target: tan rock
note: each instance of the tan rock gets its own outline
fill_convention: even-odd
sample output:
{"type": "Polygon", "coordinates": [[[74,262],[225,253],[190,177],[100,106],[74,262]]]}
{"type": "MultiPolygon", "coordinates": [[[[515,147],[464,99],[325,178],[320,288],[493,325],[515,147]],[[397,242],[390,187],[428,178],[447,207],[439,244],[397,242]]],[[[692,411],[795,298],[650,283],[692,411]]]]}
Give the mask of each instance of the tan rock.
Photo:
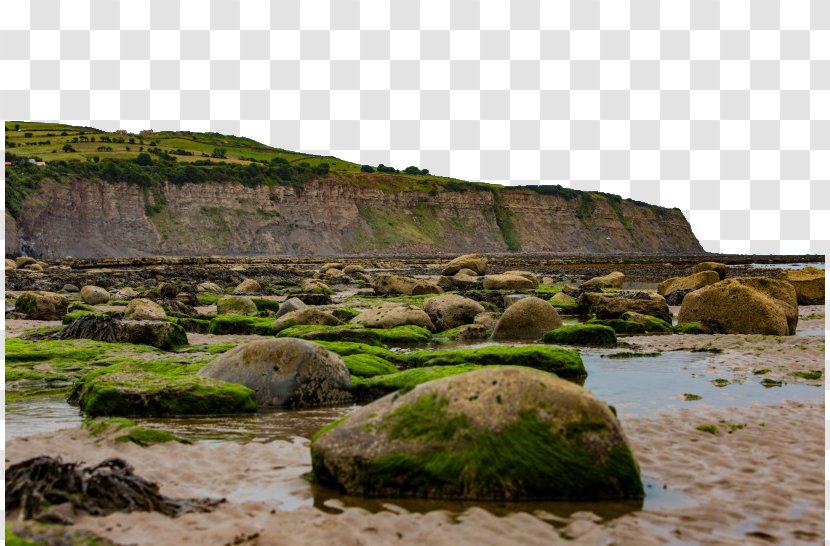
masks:
{"type": "Polygon", "coordinates": [[[86,304],[91,305],[104,304],[110,302],[110,296],[106,289],[92,285],[87,285],[82,287],[80,293],[82,299],[86,304]]]}
{"type": "Polygon", "coordinates": [[[585,282],[580,286],[595,286],[603,288],[622,288],[625,277],[624,273],[616,271],[603,276],[595,277],[585,282]]]}
{"type": "Polygon", "coordinates": [[[524,276],[509,274],[500,274],[496,275],[485,275],[483,285],[485,290],[496,290],[503,289],[510,290],[533,289],[537,287],[536,282],[524,276]]]}
{"type": "Polygon", "coordinates": [[[719,276],[722,281],[726,277],[728,270],[728,266],[722,263],[710,261],[706,262],[702,262],[697,264],[693,267],[693,273],[698,273],[704,271],[715,271],[719,276]]]}
{"type": "Polygon", "coordinates": [[[406,325],[412,325],[426,328],[431,331],[435,331],[435,327],[429,316],[425,311],[418,307],[411,305],[388,302],[372,308],[365,310],[350,320],[350,323],[357,324],[362,324],[367,327],[384,328],[391,328],[406,325]]]}
{"type": "Polygon", "coordinates": [[[260,283],[254,279],[245,279],[234,289],[233,294],[241,294],[258,293],[262,291],[260,283]]]}
{"type": "Polygon", "coordinates": [[[485,311],[485,308],[479,303],[471,299],[455,294],[445,294],[424,300],[423,309],[429,317],[435,326],[436,330],[441,331],[472,323],[476,316],[485,311]]]}
{"type": "Polygon", "coordinates": [[[24,315],[25,318],[32,320],[61,320],[67,312],[68,302],[63,296],[52,292],[44,291],[34,291],[30,292],[25,292],[18,297],[15,302],[15,311],[24,315]]]}
{"type": "Polygon", "coordinates": [[[825,301],[825,271],[811,266],[797,270],[787,270],[779,274],[779,278],[788,282],[795,288],[798,302],[801,305],[823,305],[825,301]]]}
{"type": "Polygon", "coordinates": [[[657,289],[658,294],[665,296],[677,291],[691,291],[719,282],[720,278],[717,272],[711,270],[707,271],[703,271],[684,277],[677,277],[668,279],[658,284],[657,289]]]}
{"type": "Polygon", "coordinates": [[[443,269],[441,274],[451,276],[463,269],[467,269],[471,270],[477,275],[482,275],[486,273],[487,258],[479,254],[466,254],[458,257],[450,261],[443,269]]]}
{"type": "Polygon", "coordinates": [[[375,292],[382,295],[412,295],[435,294],[444,292],[440,287],[426,280],[406,276],[387,274],[380,274],[376,276],[374,287],[375,292]]]}
{"type": "Polygon", "coordinates": [[[547,301],[534,297],[528,297],[513,303],[502,315],[495,326],[493,334],[493,339],[537,340],[546,332],[562,326],[562,321],[557,312],[547,301]]]}
{"type": "Polygon", "coordinates": [[[164,309],[159,305],[151,300],[142,298],[137,298],[130,301],[124,313],[125,318],[132,320],[163,320],[167,317],[164,309]]]}

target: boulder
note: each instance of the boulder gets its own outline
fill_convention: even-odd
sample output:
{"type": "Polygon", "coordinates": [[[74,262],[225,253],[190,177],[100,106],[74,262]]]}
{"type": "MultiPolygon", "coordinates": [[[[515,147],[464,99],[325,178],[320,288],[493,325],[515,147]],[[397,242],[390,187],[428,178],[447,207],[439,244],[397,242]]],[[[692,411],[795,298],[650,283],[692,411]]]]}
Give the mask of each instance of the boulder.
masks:
{"type": "Polygon", "coordinates": [[[343,269],[343,273],[350,276],[359,273],[365,273],[365,268],[359,265],[346,265],[343,269]]]}
{"type": "Polygon", "coordinates": [[[180,290],[178,286],[172,283],[168,282],[160,282],[153,290],[161,299],[170,300],[175,300],[178,294],[179,294],[180,290]]]}
{"type": "Polygon", "coordinates": [[[215,283],[211,282],[203,282],[198,284],[196,288],[197,292],[223,293],[223,291],[221,287],[215,283]]]}
{"type": "Polygon", "coordinates": [[[38,263],[36,259],[26,256],[22,256],[15,259],[16,268],[23,268],[29,265],[38,263]]]}
{"type": "Polygon", "coordinates": [[[562,326],[562,322],[556,310],[547,301],[534,297],[529,297],[520,300],[510,306],[499,319],[494,328],[493,339],[537,340],[546,332],[562,326]]]}
{"type": "Polygon", "coordinates": [[[545,333],[542,338],[543,343],[569,344],[573,345],[594,346],[617,346],[617,341],[615,331],[611,328],[607,326],[596,324],[574,324],[560,327],[545,333]]]}
{"type": "Polygon", "coordinates": [[[105,315],[86,315],[76,320],[64,328],[59,335],[59,339],[88,339],[113,343],[125,343],[147,345],[166,350],[177,348],[188,344],[187,336],[182,327],[164,320],[160,321],[142,320],[124,320],[105,315]]]}
{"type": "Polygon", "coordinates": [[[299,293],[294,296],[295,297],[307,305],[327,305],[333,303],[330,294],[326,293],[299,293]]]}
{"type": "Polygon", "coordinates": [[[322,265],[319,269],[320,273],[324,273],[329,270],[333,269],[338,270],[338,275],[344,267],[344,263],[335,262],[330,263],[326,263],[322,265]]]}
{"type": "Polygon", "coordinates": [[[530,297],[526,294],[512,294],[508,295],[505,295],[503,299],[503,306],[505,309],[511,306],[515,302],[525,298],[530,297]]]}
{"type": "Polygon", "coordinates": [[[501,290],[499,289],[513,290],[532,289],[537,287],[537,283],[523,276],[510,274],[499,274],[497,275],[488,275],[484,277],[483,287],[487,290],[501,290]]]}
{"type": "Polygon", "coordinates": [[[529,271],[517,270],[511,270],[503,272],[504,275],[510,275],[522,277],[526,278],[534,284],[534,288],[538,287],[539,283],[538,279],[535,274],[529,271]]]}
{"type": "Polygon", "coordinates": [[[825,301],[825,271],[811,266],[797,270],[786,270],[779,274],[778,278],[789,282],[795,289],[797,297],[797,301],[799,305],[823,305],[825,301]]]}
{"type": "Polygon", "coordinates": [[[43,271],[44,267],[39,263],[35,263],[24,266],[24,269],[32,271],[43,271]]]}
{"type": "Polygon", "coordinates": [[[726,277],[728,270],[728,266],[722,263],[709,261],[696,264],[693,268],[693,272],[697,273],[705,271],[715,271],[719,276],[722,281],[726,277]]]}
{"type": "Polygon", "coordinates": [[[423,279],[406,276],[387,274],[380,274],[375,277],[374,289],[377,294],[386,295],[413,295],[436,294],[444,292],[440,287],[423,279]]]}
{"type": "Polygon", "coordinates": [[[473,324],[484,326],[487,330],[492,330],[494,329],[499,317],[497,313],[486,311],[476,315],[473,320],[473,324]]]}
{"type": "Polygon", "coordinates": [[[423,310],[413,305],[401,304],[389,302],[363,311],[349,321],[353,324],[362,324],[367,327],[378,328],[393,328],[398,326],[411,325],[422,327],[434,332],[436,329],[428,314],[423,310]]]}
{"type": "Polygon", "coordinates": [[[305,293],[316,294],[332,294],[334,291],[324,282],[317,279],[304,279],[301,285],[301,291],[305,293]]]}
{"type": "Polygon", "coordinates": [[[148,299],[139,298],[137,299],[132,299],[127,306],[124,314],[125,318],[132,320],[163,320],[167,317],[164,309],[158,304],[148,299]]]}
{"type": "Polygon", "coordinates": [[[453,276],[440,276],[437,283],[440,288],[446,291],[461,291],[479,288],[481,277],[475,276],[470,276],[462,273],[458,273],[453,276]]]}
{"type": "Polygon", "coordinates": [[[80,291],[78,287],[76,285],[72,284],[64,284],[62,288],[62,291],[67,292],[76,293],[80,291]]]}
{"type": "Polygon", "coordinates": [[[5,268],[6,270],[15,269],[17,266],[15,260],[7,259],[5,259],[5,268]]]}
{"type": "Polygon", "coordinates": [[[672,316],[664,297],[656,293],[642,292],[624,292],[615,293],[604,293],[586,292],[581,295],[578,301],[580,306],[588,309],[589,313],[595,314],[598,319],[613,319],[620,318],[625,312],[635,312],[657,317],[667,322],[671,323],[672,316]]]}
{"type": "Polygon", "coordinates": [[[281,303],[278,309],[277,313],[277,317],[280,317],[288,313],[302,309],[306,307],[306,305],[303,301],[296,297],[292,297],[281,303]]]}
{"type": "Polygon", "coordinates": [[[131,287],[125,287],[119,289],[113,294],[112,299],[117,300],[131,300],[138,297],[139,293],[131,287]]]}
{"type": "Polygon", "coordinates": [[[68,301],[62,296],[53,292],[43,291],[33,291],[29,292],[25,292],[16,299],[14,310],[18,313],[22,314],[26,319],[35,320],[62,320],[67,313],[68,301]]]}
{"type": "Polygon", "coordinates": [[[460,326],[466,324],[471,324],[477,315],[484,312],[485,308],[479,303],[471,299],[454,294],[446,294],[426,299],[423,305],[423,309],[428,316],[437,331],[442,331],[460,326]]]}
{"type": "Polygon", "coordinates": [[[797,299],[794,287],[785,281],[766,278],[736,277],[727,279],[688,294],[684,300],[679,315],[679,323],[699,322],[716,331],[733,334],[791,335],[795,333],[798,316],[797,299]]]}
{"type": "Polygon", "coordinates": [[[81,288],[80,293],[82,299],[86,304],[91,305],[104,304],[110,302],[110,296],[106,289],[97,286],[87,285],[81,288]]]}
{"type": "Polygon", "coordinates": [[[703,271],[684,277],[676,277],[665,280],[658,284],[657,289],[658,294],[665,296],[677,291],[683,291],[688,292],[719,282],[720,278],[717,272],[711,271],[703,271]]]}
{"type": "Polygon", "coordinates": [[[351,398],[350,392],[351,386],[349,372],[341,357],[313,342],[291,338],[274,338],[246,343],[224,353],[199,371],[199,375],[205,376],[243,385],[255,391],[258,407],[282,407],[301,408],[347,403],[351,398]]]}
{"type": "Polygon", "coordinates": [[[217,314],[222,315],[246,315],[254,313],[257,311],[256,305],[254,303],[249,297],[243,296],[226,295],[218,299],[216,303],[217,307],[217,314]]]}
{"type": "Polygon", "coordinates": [[[465,324],[454,329],[445,331],[445,334],[451,334],[446,338],[455,341],[484,341],[489,337],[490,333],[487,327],[481,324],[465,324]]]}
{"type": "Polygon", "coordinates": [[[604,288],[622,288],[623,282],[626,276],[621,272],[611,272],[609,274],[592,278],[585,282],[580,286],[581,288],[590,286],[604,288]]]}
{"type": "Polygon", "coordinates": [[[420,384],[408,391],[390,394],[353,412],[348,417],[318,431],[311,440],[312,469],[318,482],[353,495],[376,497],[413,497],[476,500],[562,500],[643,498],[643,488],[637,464],[620,425],[609,406],[579,386],[548,373],[525,368],[496,367],[474,370],[420,384]]]}
{"type": "Polygon", "coordinates": [[[477,272],[471,269],[467,268],[463,268],[457,272],[453,275],[455,278],[470,277],[474,277],[479,276],[477,272]]]}
{"type": "Polygon", "coordinates": [[[279,317],[273,324],[276,329],[281,330],[296,325],[327,325],[332,326],[341,324],[341,321],[331,314],[312,307],[304,307],[297,310],[288,312],[279,317]]]}
{"type": "Polygon", "coordinates": [[[448,276],[454,275],[463,269],[467,269],[473,271],[475,275],[482,275],[486,273],[487,258],[478,254],[466,254],[458,257],[450,261],[442,270],[441,274],[448,276]]]}
{"type": "Polygon", "coordinates": [[[672,324],[654,316],[644,314],[635,312],[626,312],[621,316],[621,320],[635,323],[641,325],[646,333],[669,333],[673,331],[672,324]]]}
{"type": "Polygon", "coordinates": [[[241,294],[258,293],[262,291],[260,283],[254,279],[244,279],[233,291],[234,294],[241,294]]]}

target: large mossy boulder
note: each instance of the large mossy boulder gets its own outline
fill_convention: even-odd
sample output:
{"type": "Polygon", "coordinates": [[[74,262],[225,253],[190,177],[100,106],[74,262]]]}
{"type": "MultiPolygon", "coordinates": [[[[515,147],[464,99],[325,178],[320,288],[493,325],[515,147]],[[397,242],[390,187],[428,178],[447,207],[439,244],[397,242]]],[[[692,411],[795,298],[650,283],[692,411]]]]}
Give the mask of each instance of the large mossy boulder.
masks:
{"type": "Polygon", "coordinates": [[[310,340],[342,342],[352,342],[376,345],[389,344],[393,345],[429,342],[432,338],[432,333],[423,327],[408,325],[391,328],[367,328],[360,325],[349,324],[340,326],[310,325],[296,325],[280,331],[277,335],[281,337],[293,337],[310,340]]]}
{"type": "Polygon", "coordinates": [[[358,353],[342,357],[345,364],[351,376],[366,378],[398,373],[398,368],[391,362],[379,356],[364,353],[362,354],[358,353]]]}
{"type": "Polygon", "coordinates": [[[510,274],[504,273],[505,274],[487,275],[484,277],[483,286],[485,290],[514,290],[533,289],[538,286],[538,282],[525,276],[511,273],[510,274]]]}
{"type": "Polygon", "coordinates": [[[464,364],[472,364],[486,366],[507,365],[528,367],[554,373],[561,377],[579,378],[588,375],[578,351],[542,345],[530,345],[508,346],[491,345],[482,347],[463,349],[414,351],[408,354],[407,367],[454,366],[464,364]]]}
{"type": "Polygon", "coordinates": [[[429,317],[434,325],[437,331],[443,331],[467,324],[471,324],[477,315],[485,311],[484,307],[476,301],[456,294],[446,294],[426,299],[423,305],[423,309],[429,317]]]}
{"type": "Polygon", "coordinates": [[[581,287],[584,288],[592,287],[599,288],[614,288],[621,289],[625,278],[624,273],[618,271],[602,276],[594,277],[582,283],[581,287]]]}
{"type": "Polygon", "coordinates": [[[163,320],[167,317],[164,309],[158,304],[148,299],[142,298],[138,298],[129,301],[124,313],[125,318],[132,320],[163,320]]]}
{"type": "Polygon", "coordinates": [[[160,417],[187,415],[218,415],[256,412],[256,394],[247,387],[210,378],[195,375],[193,366],[172,364],[158,361],[148,361],[117,364],[87,373],[74,386],[69,398],[70,403],[78,403],[80,408],[87,416],[160,417]]]}
{"type": "Polygon", "coordinates": [[[315,343],[298,339],[283,338],[252,341],[224,353],[199,371],[199,375],[242,385],[254,390],[258,407],[289,407],[294,408],[323,406],[343,403],[351,401],[349,371],[341,357],[315,343]]]}
{"type": "Polygon", "coordinates": [[[672,300],[681,301],[685,295],[690,292],[715,283],[721,280],[717,272],[713,271],[703,271],[684,277],[677,277],[668,279],[658,284],[656,292],[670,300],[670,295],[680,292],[684,293],[678,298],[671,298],[672,300]]]}
{"type": "Polygon", "coordinates": [[[620,318],[625,321],[631,322],[642,325],[646,333],[671,333],[673,330],[672,324],[656,317],[635,312],[625,312],[620,318]]]}
{"type": "Polygon", "coordinates": [[[667,303],[664,297],[655,293],[639,291],[622,291],[617,293],[584,292],[578,299],[580,307],[587,309],[589,313],[595,314],[597,319],[620,319],[625,312],[634,312],[654,316],[670,324],[672,316],[667,303]]]}
{"type": "Polygon", "coordinates": [[[444,292],[440,287],[426,280],[407,276],[388,274],[378,274],[375,278],[373,288],[376,293],[382,295],[413,295],[436,294],[444,292]]]}
{"type": "Polygon", "coordinates": [[[246,296],[231,295],[227,295],[218,299],[216,303],[217,307],[217,313],[220,315],[248,315],[257,312],[257,308],[252,299],[246,296]]]}
{"type": "Polygon", "coordinates": [[[110,295],[105,288],[92,285],[86,285],[81,288],[80,293],[83,302],[89,305],[105,304],[110,301],[110,295]]]}
{"type": "Polygon", "coordinates": [[[318,431],[311,442],[312,467],[318,482],[355,495],[374,497],[411,497],[477,500],[576,500],[642,498],[643,490],[638,467],[618,420],[606,404],[575,384],[540,371],[508,367],[476,370],[424,383],[403,394],[391,394],[361,408],[344,419],[318,431]]]}
{"type": "Polygon", "coordinates": [[[476,275],[485,275],[487,263],[487,258],[479,254],[466,254],[458,257],[450,261],[442,270],[441,274],[447,276],[452,276],[464,269],[470,270],[476,275]]]}
{"type": "Polygon", "coordinates": [[[529,297],[520,300],[511,305],[501,316],[495,326],[493,333],[493,339],[512,340],[537,340],[546,332],[561,326],[562,321],[554,307],[544,300],[534,297],[529,297]]]}
{"type": "Polygon", "coordinates": [[[825,301],[825,271],[811,266],[796,270],[786,270],[779,274],[778,278],[789,282],[795,289],[797,297],[797,301],[799,305],[823,305],[825,301]]]}
{"type": "Polygon", "coordinates": [[[615,331],[611,328],[607,326],[596,324],[576,324],[574,325],[566,325],[545,333],[542,337],[543,343],[550,343],[589,346],[616,346],[617,342],[615,331]]]}
{"type": "Polygon", "coordinates": [[[417,306],[399,303],[387,302],[375,307],[365,310],[361,312],[349,321],[353,324],[361,324],[367,327],[376,328],[392,328],[407,325],[414,325],[434,331],[435,327],[426,312],[417,306]]]}
{"type": "Polygon", "coordinates": [[[718,274],[720,279],[722,280],[726,278],[728,271],[728,266],[722,263],[710,261],[697,263],[693,268],[693,273],[697,273],[705,271],[714,271],[718,274]]]}
{"type": "Polygon", "coordinates": [[[798,317],[797,297],[793,286],[785,281],[759,277],[733,277],[695,291],[687,295],[683,302],[678,319],[680,323],[699,322],[716,331],[733,334],[791,335],[795,333],[798,317]]]}
{"type": "Polygon", "coordinates": [[[33,320],[62,320],[67,313],[68,305],[68,301],[62,296],[53,292],[43,291],[33,291],[31,292],[25,292],[16,299],[14,308],[15,312],[22,314],[26,319],[33,320]]]}

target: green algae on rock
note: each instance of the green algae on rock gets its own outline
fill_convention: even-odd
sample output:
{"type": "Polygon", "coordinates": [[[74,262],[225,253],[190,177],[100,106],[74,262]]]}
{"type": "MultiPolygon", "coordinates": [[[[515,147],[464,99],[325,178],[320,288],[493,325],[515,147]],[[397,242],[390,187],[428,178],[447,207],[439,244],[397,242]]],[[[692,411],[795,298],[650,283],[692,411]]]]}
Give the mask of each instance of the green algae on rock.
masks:
{"type": "Polygon", "coordinates": [[[484,368],[480,365],[470,364],[460,364],[447,366],[435,366],[420,368],[413,368],[390,374],[378,375],[370,378],[352,377],[353,395],[356,401],[371,401],[396,391],[408,391],[420,384],[442,378],[456,375],[484,368]]]}
{"type": "Polygon", "coordinates": [[[277,337],[293,337],[310,340],[331,341],[345,341],[370,344],[374,345],[418,343],[431,341],[432,335],[430,331],[421,327],[408,325],[391,328],[366,328],[351,324],[342,326],[308,325],[296,325],[280,331],[277,337]]]}
{"type": "Polygon", "coordinates": [[[311,446],[313,472],[320,483],[352,494],[374,497],[409,497],[488,500],[597,499],[643,498],[643,489],[638,467],[620,425],[606,404],[578,386],[541,371],[508,367],[480,369],[421,384],[406,393],[395,393],[362,407],[337,424],[315,436],[311,446]]]}
{"type": "Polygon", "coordinates": [[[170,360],[139,361],[128,360],[121,363],[87,373],[74,385],[69,397],[70,404],[77,402],[81,410],[90,417],[105,416],[137,417],[142,416],[212,415],[256,412],[256,399],[254,391],[244,386],[205,377],[197,376],[195,372],[203,366],[204,362],[186,363],[170,360]]]}
{"type": "Polygon", "coordinates": [[[616,334],[612,328],[598,324],[577,324],[563,326],[548,332],[543,335],[542,340],[545,343],[553,343],[592,346],[616,346],[617,342],[616,334]]]}
{"type": "Polygon", "coordinates": [[[111,418],[96,418],[86,419],[83,424],[84,428],[93,436],[111,436],[114,443],[134,443],[142,447],[147,447],[151,445],[173,441],[181,443],[190,443],[189,441],[165,430],[142,427],[133,421],[122,417],[115,417],[111,418]]]}
{"type": "Polygon", "coordinates": [[[646,327],[635,322],[621,319],[591,319],[584,324],[591,324],[608,326],[614,330],[616,334],[641,334],[646,333],[646,327]]]}
{"type": "Polygon", "coordinates": [[[398,373],[398,369],[390,362],[380,357],[369,354],[353,354],[342,358],[352,377],[371,377],[398,373]]]}
{"type": "Polygon", "coordinates": [[[492,345],[478,348],[447,350],[430,350],[414,351],[409,354],[409,367],[444,366],[450,366],[462,364],[475,364],[485,366],[499,365],[504,366],[509,365],[529,367],[555,373],[561,377],[583,377],[587,374],[578,351],[541,345],[502,346],[492,345]]]}

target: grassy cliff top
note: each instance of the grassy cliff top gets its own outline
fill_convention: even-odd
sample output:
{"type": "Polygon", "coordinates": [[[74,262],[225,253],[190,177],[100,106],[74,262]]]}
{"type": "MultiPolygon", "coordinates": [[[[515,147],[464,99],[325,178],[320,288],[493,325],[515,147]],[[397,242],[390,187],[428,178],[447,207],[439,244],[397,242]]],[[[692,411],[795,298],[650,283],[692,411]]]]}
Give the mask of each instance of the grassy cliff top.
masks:
{"type": "MultiPolygon", "coordinates": [[[[107,132],[94,128],[52,123],[10,121],[5,123],[6,161],[12,163],[6,177],[6,202],[8,211],[17,218],[24,199],[35,190],[40,180],[97,179],[112,182],[126,182],[148,187],[167,181],[175,183],[192,183],[235,180],[247,185],[280,185],[299,186],[317,177],[342,174],[353,183],[368,187],[392,191],[423,191],[433,195],[441,191],[486,191],[496,193],[518,189],[529,189],[545,195],[557,195],[568,200],[580,198],[580,210],[591,213],[594,199],[607,199],[618,204],[620,196],[595,192],[584,192],[554,185],[512,187],[478,182],[469,182],[433,175],[415,165],[399,170],[390,167],[361,165],[333,157],[308,154],[270,147],[245,137],[185,131],[146,131],[136,134],[123,131],[107,132]]],[[[658,207],[653,207],[662,215],[668,210],[658,207]]]]}

